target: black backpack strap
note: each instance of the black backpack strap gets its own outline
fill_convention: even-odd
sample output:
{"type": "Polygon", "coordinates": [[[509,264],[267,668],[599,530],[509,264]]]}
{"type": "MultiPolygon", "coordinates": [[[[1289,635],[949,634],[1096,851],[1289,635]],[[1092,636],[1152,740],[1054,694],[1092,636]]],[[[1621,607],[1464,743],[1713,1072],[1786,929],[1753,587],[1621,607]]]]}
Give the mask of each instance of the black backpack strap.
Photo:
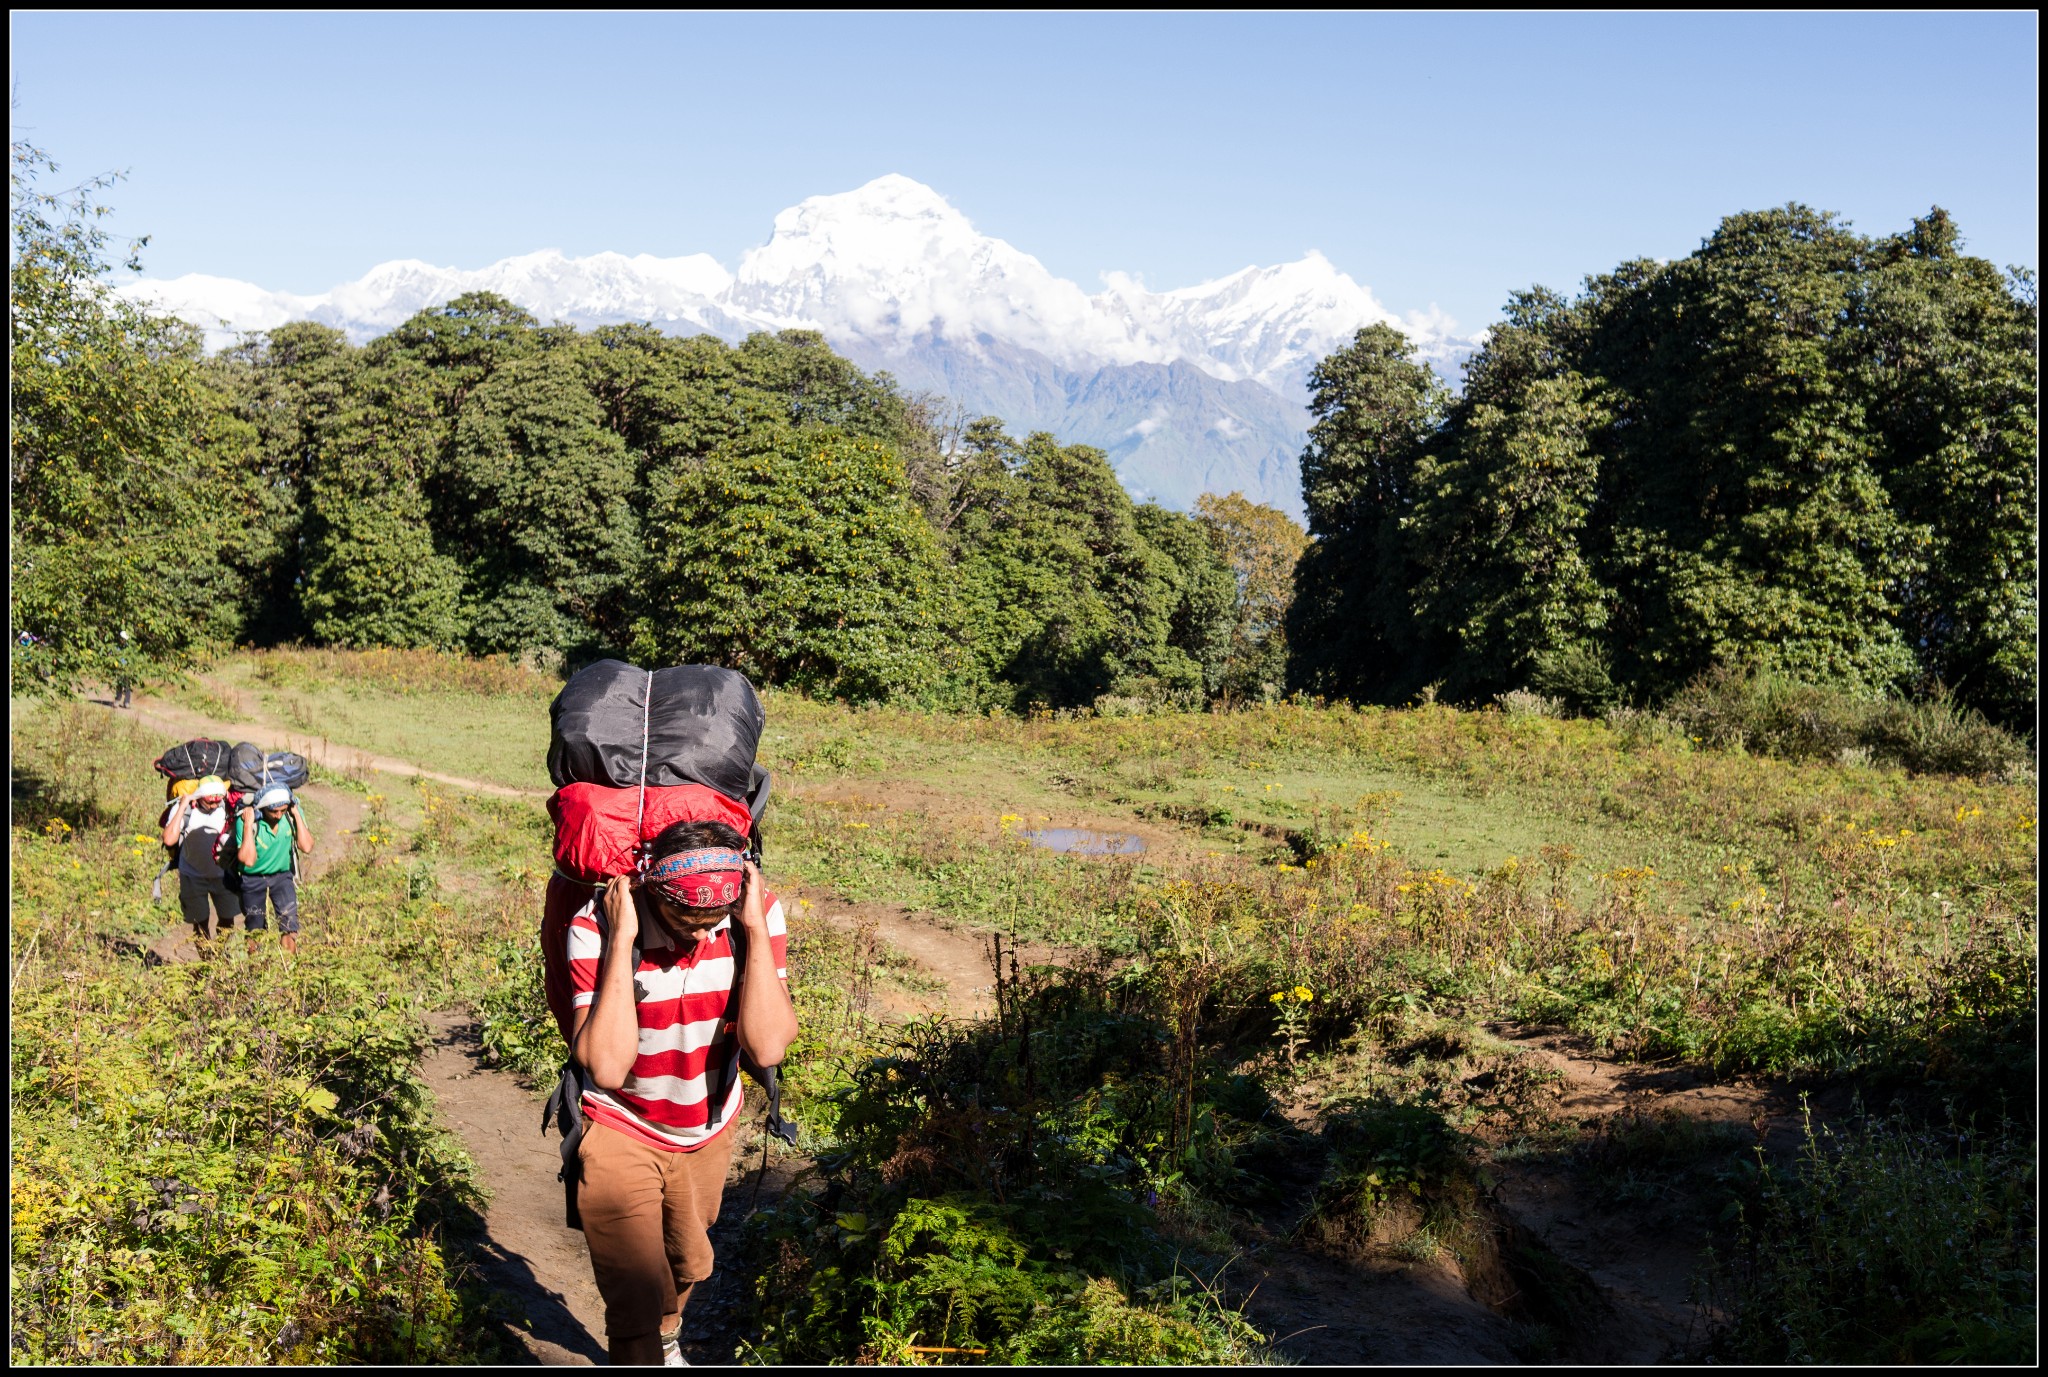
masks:
{"type": "Polygon", "coordinates": [[[585,1088],[583,1070],[571,1057],[564,1064],[557,1085],[544,1106],[540,1130],[544,1136],[552,1120],[562,1134],[560,1152],[563,1164],[557,1176],[565,1185],[565,1226],[574,1229],[582,1229],[577,1196],[582,1175],[578,1150],[586,1125],[581,1108],[582,1093],[585,1088]]]}
{"type": "Polygon", "coordinates": [[[781,1111],[781,1088],[779,1078],[779,1066],[760,1068],[749,1063],[746,1070],[763,1088],[767,1097],[766,1130],[772,1136],[782,1140],[792,1149],[798,1145],[798,1133],[796,1125],[785,1118],[781,1111]]]}

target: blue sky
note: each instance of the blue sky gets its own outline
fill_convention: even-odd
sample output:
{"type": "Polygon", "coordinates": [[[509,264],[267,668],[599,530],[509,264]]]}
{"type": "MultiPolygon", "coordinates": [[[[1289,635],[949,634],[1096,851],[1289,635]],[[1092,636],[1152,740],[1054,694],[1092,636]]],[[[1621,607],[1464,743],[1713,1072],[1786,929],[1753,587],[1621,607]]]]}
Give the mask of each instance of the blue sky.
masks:
{"type": "Polygon", "coordinates": [[[1565,290],[1627,258],[1689,253],[1724,214],[1797,200],[1840,212],[1866,233],[1895,230],[1936,202],[1954,213],[1972,250],[2002,264],[2038,265],[2037,20],[2031,14],[1703,15],[509,15],[172,15],[15,12],[10,19],[14,130],[58,158],[67,177],[127,168],[112,197],[121,231],[150,234],[149,276],[207,272],[301,293],[322,290],[394,257],[472,268],[531,249],[712,254],[731,268],[792,203],[897,171],[934,186],[974,221],[1092,291],[1107,269],[1173,288],[1319,249],[1397,312],[1439,305],[1469,330],[1492,319],[1509,291],[1538,282],[1565,290]]]}

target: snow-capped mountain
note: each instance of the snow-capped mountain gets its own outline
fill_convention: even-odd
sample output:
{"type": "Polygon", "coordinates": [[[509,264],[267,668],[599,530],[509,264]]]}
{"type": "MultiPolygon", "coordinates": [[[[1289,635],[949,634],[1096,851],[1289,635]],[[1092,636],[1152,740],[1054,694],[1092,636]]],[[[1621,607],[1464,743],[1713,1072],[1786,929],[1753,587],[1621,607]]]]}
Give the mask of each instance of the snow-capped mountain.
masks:
{"type": "Polygon", "coordinates": [[[890,174],[848,193],[813,197],[777,215],[770,240],[745,254],[735,273],[704,253],[675,258],[605,253],[576,259],[548,249],[468,271],[407,260],[381,264],[357,281],[304,297],[204,274],[137,282],[121,290],[200,324],[214,343],[302,318],[331,324],[359,341],[391,329],[415,313],[469,291],[497,292],[538,316],[583,326],[645,320],[673,333],[710,332],[732,340],[761,329],[814,328],[862,367],[889,369],[908,387],[941,391],[974,412],[998,415],[1019,435],[1035,428],[1105,448],[1132,491],[1185,508],[1199,492],[1239,490],[1299,514],[1298,463],[1307,423],[1305,379],[1314,363],[1369,323],[1392,323],[1415,339],[1419,354],[1451,378],[1475,346],[1438,313],[1397,317],[1318,252],[1278,267],[1252,268],[1198,286],[1154,292],[1126,274],[1106,274],[1104,290],[1091,295],[1007,242],[981,234],[937,192],[907,177],[890,174]]]}

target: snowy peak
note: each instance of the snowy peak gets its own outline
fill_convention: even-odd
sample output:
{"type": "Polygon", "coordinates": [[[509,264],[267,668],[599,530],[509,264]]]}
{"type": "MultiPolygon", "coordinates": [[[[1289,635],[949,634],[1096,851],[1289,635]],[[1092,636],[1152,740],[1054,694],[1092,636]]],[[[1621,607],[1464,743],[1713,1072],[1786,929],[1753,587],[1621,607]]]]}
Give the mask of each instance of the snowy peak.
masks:
{"type": "Polygon", "coordinates": [[[1408,333],[1422,357],[1451,379],[1476,345],[1434,308],[1399,317],[1318,251],[1276,266],[1254,266],[1193,286],[1153,292],[1134,276],[1107,272],[1093,295],[1003,239],[983,234],[936,190],[893,173],[846,192],[811,197],[777,215],[768,240],[744,254],[735,272],[704,253],[672,258],[605,252],[579,258],[548,248],[471,270],[398,259],[320,294],[296,295],[205,274],[129,284],[123,294],[166,308],[203,327],[216,347],[243,333],[308,319],[341,328],[360,342],[467,292],[495,292],[540,318],[580,326],[645,320],[679,335],[707,332],[735,341],[756,330],[814,329],[864,368],[888,368],[908,386],[944,392],[975,413],[1001,416],[1018,434],[1037,428],[1105,449],[1132,490],[1183,505],[1201,491],[1241,491],[1298,513],[1298,458],[1306,429],[1306,378],[1315,363],[1369,324],[1388,323],[1408,333]]]}
{"type": "Polygon", "coordinates": [[[891,174],[845,194],[813,197],[778,215],[770,242],[744,255],[729,305],[782,323],[805,324],[880,347],[906,348],[925,337],[941,337],[966,345],[987,334],[1066,363],[1165,361],[1157,346],[1136,340],[1098,310],[1078,285],[1055,276],[1038,260],[1000,239],[984,236],[937,192],[906,177],[891,174]]]}
{"type": "Polygon", "coordinates": [[[251,284],[200,275],[134,284],[122,290],[187,315],[217,336],[312,317],[364,337],[392,328],[417,311],[470,291],[495,291],[540,317],[585,324],[636,319],[735,336],[751,329],[814,328],[836,343],[894,356],[939,339],[971,354],[991,341],[1041,354],[1064,367],[1186,363],[1224,382],[1250,381],[1297,398],[1313,363],[1367,324],[1392,323],[1416,338],[1422,356],[1444,365],[1470,351],[1441,314],[1396,315],[1314,249],[1293,263],[1244,269],[1213,281],[1155,293],[1127,273],[1106,273],[1103,290],[1093,296],[1006,241],[983,234],[937,191],[907,176],[889,173],[849,192],[811,197],[777,215],[769,241],[745,254],[735,274],[704,253],[674,258],[606,252],[576,259],[549,248],[469,271],[405,259],[377,265],[358,280],[309,297],[267,291],[251,284]]]}

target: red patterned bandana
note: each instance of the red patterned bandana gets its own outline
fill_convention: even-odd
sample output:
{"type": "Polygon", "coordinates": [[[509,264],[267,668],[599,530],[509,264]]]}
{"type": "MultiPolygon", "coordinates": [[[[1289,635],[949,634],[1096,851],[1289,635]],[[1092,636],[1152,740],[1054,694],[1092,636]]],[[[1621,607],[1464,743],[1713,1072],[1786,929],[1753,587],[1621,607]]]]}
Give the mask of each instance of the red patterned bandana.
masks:
{"type": "Polygon", "coordinates": [[[738,899],[744,878],[745,855],[738,851],[723,847],[699,849],[674,853],[652,863],[646,873],[646,880],[664,897],[675,903],[695,908],[709,908],[731,903],[738,899]]]}

